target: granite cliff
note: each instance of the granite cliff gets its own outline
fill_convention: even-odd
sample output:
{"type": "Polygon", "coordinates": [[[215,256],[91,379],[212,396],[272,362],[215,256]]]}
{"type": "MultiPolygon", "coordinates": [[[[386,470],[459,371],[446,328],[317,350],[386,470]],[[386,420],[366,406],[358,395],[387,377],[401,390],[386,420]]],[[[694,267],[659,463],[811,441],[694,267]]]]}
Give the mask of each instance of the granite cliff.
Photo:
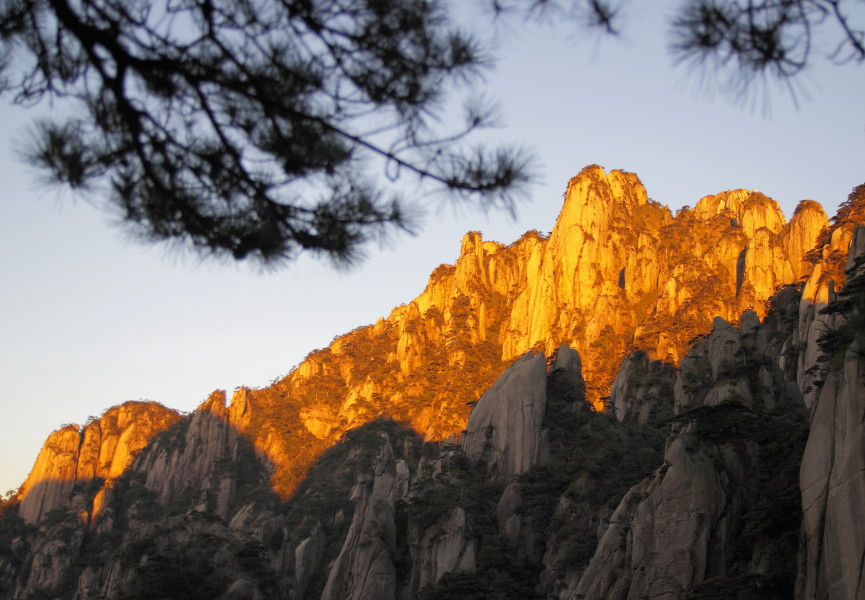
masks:
{"type": "MultiPolygon", "coordinates": [[[[817,340],[820,351],[816,370],[819,379],[812,381],[811,428],[803,458],[800,479],[806,548],[803,599],[862,597],[865,592],[865,519],[860,506],[865,488],[865,227],[859,226],[853,233],[846,268],[847,285],[835,295],[827,281],[829,303],[818,314],[828,321],[817,340]]],[[[834,235],[829,251],[838,246],[834,235]]],[[[812,328],[821,321],[809,320],[812,328]]],[[[809,312],[817,308],[810,304],[809,312]]]]}
{"type": "Polygon", "coordinates": [[[37,523],[47,514],[56,509],[77,508],[84,511],[82,519],[89,520],[88,507],[81,505],[81,489],[87,486],[106,485],[126,471],[137,453],[145,447],[156,433],[166,429],[181,418],[176,412],[152,402],[129,402],[107,410],[100,419],[95,419],[81,428],[77,425],[68,425],[52,433],[46,441],[27,479],[22,486],[20,516],[28,523],[37,523]]]}
{"type": "Polygon", "coordinates": [[[723,192],[673,213],[649,199],[635,175],[590,166],[569,182],[561,215],[549,237],[532,231],[510,246],[485,241],[475,232],[464,237],[458,262],[437,268],[422,295],[374,324],[343,335],[268,389],[215,392],[188,416],[153,403],[124,403],[82,427],[66,426],[51,435],[17,498],[0,505],[0,596],[18,600],[53,598],[68,600],[179,598],[379,599],[516,598],[538,599],[857,598],[863,593],[864,519],[857,499],[865,492],[862,400],[865,396],[865,185],[855,189],[831,222],[815,202],[802,202],[788,223],[772,200],[752,191],[723,192]]]}
{"type": "Polygon", "coordinates": [[[765,304],[778,285],[795,282],[810,274],[813,265],[804,258],[829,220],[817,202],[802,201],[788,223],[775,202],[755,191],[737,190],[706,197],[676,213],[651,200],[634,174],[591,166],[568,182],[563,207],[549,237],[532,230],[510,246],[483,240],[479,232],[465,234],[456,264],[437,267],[422,294],[377,322],[339,337],[327,348],[313,352],[293,372],[269,388],[249,391],[246,401],[250,411],[246,433],[274,465],[273,486],[283,495],[289,494],[309,463],[346,431],[384,415],[409,424],[427,440],[443,440],[465,429],[470,407],[512,361],[531,350],[549,353],[566,344],[581,355],[588,401],[601,410],[621,361],[628,352],[641,349],[651,358],[677,365],[695,336],[709,332],[715,315],[735,323],[745,309],[765,316],[765,304]]]}

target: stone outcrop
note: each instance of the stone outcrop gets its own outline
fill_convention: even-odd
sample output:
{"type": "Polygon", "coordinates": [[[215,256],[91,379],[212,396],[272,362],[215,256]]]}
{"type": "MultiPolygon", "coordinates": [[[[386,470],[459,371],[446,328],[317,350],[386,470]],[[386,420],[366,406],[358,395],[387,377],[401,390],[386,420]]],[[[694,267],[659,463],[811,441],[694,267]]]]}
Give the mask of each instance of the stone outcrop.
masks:
{"type": "Polygon", "coordinates": [[[465,234],[456,263],[437,267],[421,295],[395,310],[386,318],[337,338],[328,348],[313,352],[291,374],[269,388],[249,391],[249,399],[266,425],[255,432],[257,448],[271,447],[267,454],[275,469],[273,485],[285,496],[296,486],[302,454],[310,461],[347,430],[384,415],[408,423],[428,440],[442,440],[465,429],[470,406],[512,362],[532,349],[548,355],[563,344],[573,348],[581,355],[589,400],[600,410],[608,396],[622,355],[628,350],[643,350],[649,359],[678,364],[693,337],[710,332],[714,315],[735,324],[743,310],[752,309],[762,318],[766,302],[778,285],[792,283],[809,274],[812,264],[802,258],[828,220],[816,202],[804,201],[788,223],[774,201],[755,191],[736,190],[702,198],[693,209],[686,207],[676,213],[651,200],[635,174],[588,166],[568,183],[563,207],[549,238],[533,230],[509,246],[485,240],[476,232],[465,234]],[[266,424],[278,420],[289,425],[272,429],[266,424]]]}
{"type": "Polygon", "coordinates": [[[356,504],[354,516],[341,550],[330,572],[322,596],[322,600],[394,600],[396,596],[396,570],[394,563],[396,544],[396,532],[394,519],[397,482],[396,462],[389,440],[385,438],[371,483],[359,482],[352,494],[352,499],[356,504]]]}
{"type": "MultiPolygon", "coordinates": [[[[865,518],[862,509],[862,499],[865,495],[865,357],[863,291],[859,289],[859,301],[846,310],[817,316],[830,331],[848,331],[850,336],[841,347],[824,346],[823,362],[829,364],[821,374],[822,382],[812,394],[812,412],[811,429],[803,458],[800,478],[806,547],[803,598],[809,600],[828,598],[859,598],[865,591],[865,518]]],[[[847,264],[848,282],[857,282],[860,289],[865,278],[865,226],[855,228],[847,264]]]]}
{"type": "Polygon", "coordinates": [[[409,545],[412,551],[412,572],[410,590],[420,590],[435,585],[447,573],[473,572],[476,567],[476,541],[471,538],[464,508],[457,506],[451,510],[438,522],[424,531],[419,532],[419,538],[409,545]]]}
{"type": "Polygon", "coordinates": [[[53,526],[50,533],[37,541],[31,551],[26,562],[25,576],[20,582],[17,598],[45,597],[61,587],[74,565],[84,539],[85,529],[81,523],[72,522],[53,526]]]}
{"type": "Polygon", "coordinates": [[[465,433],[463,447],[466,456],[473,461],[483,460],[489,473],[493,478],[506,482],[525,472],[534,464],[547,460],[548,444],[543,427],[546,409],[548,371],[557,370],[573,388],[584,389],[580,355],[571,348],[564,346],[556,350],[550,360],[542,353],[527,353],[510,366],[480,398],[470,416],[465,433]]]}
{"type": "Polygon", "coordinates": [[[229,504],[237,488],[236,474],[233,469],[216,469],[220,461],[230,464],[237,462],[239,451],[239,430],[235,423],[243,411],[237,409],[243,403],[244,391],[238,391],[230,408],[226,406],[225,392],[216,391],[191,415],[184,431],[178,431],[176,435],[160,437],[147,454],[134,464],[133,469],[144,475],[146,488],[156,493],[159,503],[166,506],[191,490],[199,497],[198,510],[205,512],[212,510],[223,519],[229,519],[229,504]]]}
{"type": "Polygon", "coordinates": [[[828,242],[821,250],[820,257],[806,281],[800,301],[798,332],[798,343],[801,350],[798,354],[797,382],[805,397],[806,404],[812,409],[819,391],[815,384],[820,378],[820,370],[812,367],[818,366],[821,350],[818,341],[822,334],[833,327],[834,316],[822,313],[827,305],[836,299],[836,292],[844,284],[844,272],[839,263],[844,264],[853,237],[854,227],[852,223],[833,230],[828,242]]]}
{"type": "Polygon", "coordinates": [[[73,508],[90,512],[90,507],[84,505],[82,498],[75,499],[74,491],[92,481],[115,479],[128,468],[137,454],[157,433],[166,429],[180,418],[177,412],[153,402],[128,402],[108,410],[101,418],[93,420],[82,429],[76,425],[67,426],[51,434],[42,449],[30,474],[22,487],[20,516],[29,523],[37,523],[51,510],[73,508]]]}
{"type": "Polygon", "coordinates": [[[470,416],[465,435],[464,449],[467,456],[474,461],[484,458],[490,472],[503,481],[509,481],[513,476],[523,473],[544,454],[541,431],[546,405],[546,357],[542,354],[527,353],[510,367],[479,400],[470,416]]]}
{"type": "MultiPolygon", "coordinates": [[[[655,474],[630,488],[606,526],[594,556],[576,585],[570,582],[561,598],[585,599],[682,598],[705,584],[735,591],[743,576],[786,597],[792,595],[795,577],[799,511],[796,499],[798,462],[796,453],[801,453],[806,425],[802,397],[794,387],[788,386],[778,362],[779,339],[795,337],[795,320],[781,319],[773,312],[771,322],[761,323],[754,312],[743,314],[739,328],[717,317],[711,334],[698,341],[684,358],[674,388],[676,418],[662,464],[655,474]],[[766,524],[765,507],[771,502],[784,528],[766,524]],[[748,550],[742,551],[742,535],[749,535],[748,550]],[[781,578],[786,581],[781,589],[770,588],[781,578]],[[777,431],[780,422],[791,429],[777,431]]],[[[646,363],[644,357],[636,356],[625,363],[619,377],[629,377],[646,363]]],[[[795,306],[797,298],[786,299],[795,306]]]]}
{"type": "Polygon", "coordinates": [[[316,523],[313,527],[311,533],[298,544],[294,551],[294,586],[296,597],[303,598],[309,581],[320,566],[326,547],[327,541],[320,524],[316,523]]]}
{"type": "Polygon", "coordinates": [[[667,416],[672,404],[670,401],[676,378],[675,368],[668,363],[650,359],[645,352],[637,352],[630,355],[623,363],[613,383],[608,404],[612,409],[617,419],[623,420],[630,415],[640,423],[646,424],[652,416],[661,419],[667,416]]]}
{"type": "Polygon", "coordinates": [[[689,451],[686,438],[679,438],[672,444],[665,457],[666,471],[653,480],[641,483],[630,490],[614,514],[592,561],[582,578],[573,598],[682,598],[689,588],[705,579],[722,574],[718,567],[724,563],[724,551],[729,552],[731,517],[726,503],[741,504],[741,498],[728,496],[743,481],[719,477],[719,471],[711,460],[721,455],[689,451]]]}

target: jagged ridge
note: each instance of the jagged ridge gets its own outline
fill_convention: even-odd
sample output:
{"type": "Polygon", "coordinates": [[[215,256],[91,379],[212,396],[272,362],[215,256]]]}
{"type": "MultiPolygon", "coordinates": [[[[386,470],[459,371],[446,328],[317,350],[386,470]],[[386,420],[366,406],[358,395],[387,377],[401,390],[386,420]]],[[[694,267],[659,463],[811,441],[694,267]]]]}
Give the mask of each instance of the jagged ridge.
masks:
{"type": "Polygon", "coordinates": [[[677,364],[692,338],[710,331],[713,316],[735,323],[746,308],[764,316],[764,304],[778,285],[792,283],[810,274],[812,264],[803,258],[829,220],[817,202],[801,202],[789,224],[774,201],[755,191],[738,190],[702,198],[693,209],[686,207],[673,216],[667,208],[650,200],[636,175],[588,166],[568,183],[563,208],[549,237],[531,231],[509,247],[483,240],[479,232],[465,235],[457,264],[438,267],[420,297],[393,310],[389,317],[338,338],[329,348],[313,352],[294,372],[270,388],[250,391],[248,400],[259,418],[250,434],[275,464],[274,486],[284,494],[290,493],[305,465],[347,430],[384,415],[407,423],[429,440],[441,440],[464,430],[472,402],[518,357],[532,348],[549,354],[562,345],[574,347],[582,357],[588,400],[601,410],[619,365],[628,351],[643,350],[651,357],[677,364]]]}
{"type": "MultiPolygon", "coordinates": [[[[693,292],[685,265],[668,271],[662,292],[641,297],[648,318],[619,334],[608,324],[597,338],[645,349],[628,360],[613,384],[610,402],[619,418],[660,426],[673,419],[673,434],[662,469],[628,493],[613,518],[607,499],[599,510],[585,493],[601,473],[572,464],[563,476],[548,469],[563,453],[545,416],[550,398],[557,397],[557,427],[570,422],[569,411],[578,411],[584,387],[580,373],[591,373],[605,355],[586,365],[566,345],[548,365],[543,354],[527,354],[482,397],[467,427],[465,449],[452,442],[422,448],[416,434],[393,425],[374,425],[339,447],[338,461],[324,460],[320,474],[303,485],[293,499],[281,504],[263,483],[273,466],[285,493],[321,449],[352,424],[388,413],[410,420],[425,408],[433,412],[425,437],[435,439],[460,421],[441,427],[434,414],[449,406],[469,412],[459,390],[450,396],[437,385],[459,377],[430,373],[437,408],[402,401],[384,408],[362,395],[343,405],[305,404],[304,387],[318,382],[324,395],[385,389],[393,382],[377,383],[381,340],[395,347],[390,373],[404,338],[394,314],[425,305],[427,340],[458,376],[471,376],[471,347],[506,349],[518,302],[505,303],[496,338],[480,338],[483,308],[458,290],[460,266],[479,265],[485,274],[508,255],[516,274],[520,244],[532,243],[535,261],[525,272],[545,273],[551,241],[533,233],[507,249],[468,235],[458,264],[440,268],[421,297],[375,325],[352,332],[309,360],[281,383],[264,390],[239,390],[228,408],[221,392],[156,438],[119,477],[102,463],[103,475],[83,477],[70,497],[58,492],[57,511],[32,517],[40,531],[24,528],[5,507],[0,586],[16,599],[46,592],[63,598],[146,597],[168,584],[185,587],[199,581],[210,597],[270,597],[437,598],[440,590],[498,586],[505,571],[507,584],[529,598],[542,588],[561,597],[635,597],[646,593],[709,597],[749,579],[789,585],[790,554],[762,529],[743,530],[761,545],[751,556],[736,553],[738,519],[762,507],[759,493],[741,487],[743,469],[770,463],[749,444],[765,442],[748,438],[752,416],[804,401],[820,415],[813,432],[833,441],[816,443],[801,473],[809,493],[802,589],[808,598],[841,597],[862,586],[856,558],[862,533],[837,527],[860,487],[855,458],[861,456],[861,432],[850,434],[836,414],[861,414],[861,334],[843,329],[861,321],[862,306],[837,303],[838,259],[849,241],[865,247],[865,228],[853,235],[854,220],[829,232],[817,257],[797,265],[810,274],[804,288],[788,287],[775,300],[772,324],[759,324],[767,306],[756,303],[738,328],[721,319],[687,356],[680,373],[652,359],[672,357],[670,346],[693,331],[651,331],[652,322],[665,317],[662,300],[671,286],[693,292]],[[679,502],[687,488],[700,502],[702,520],[687,521],[692,507],[679,502]],[[544,538],[532,515],[551,515],[558,528],[544,538]],[[656,526],[661,521],[689,523],[681,536],[656,526]],[[697,557],[684,568],[666,569],[679,554],[697,557]],[[451,304],[445,312],[429,299],[434,291],[451,304]],[[80,482],[106,481],[99,491],[79,487],[80,482]],[[125,549],[107,561],[106,542],[125,549]],[[596,529],[600,542],[593,560],[590,534],[596,529]],[[202,550],[195,558],[183,549],[190,541],[202,550]],[[440,327],[457,322],[470,328],[443,332],[440,327]],[[298,461],[285,458],[293,449],[304,449],[298,461]],[[725,505],[712,504],[719,493],[732,499],[725,505]],[[334,424],[333,410],[351,409],[334,424]],[[491,563],[490,550],[508,558],[491,563]],[[832,551],[841,536],[844,556],[832,551]]],[[[791,223],[748,233],[749,214],[773,214],[772,203],[749,192],[714,196],[658,225],[663,248],[684,254],[683,265],[712,264],[731,240],[747,238],[732,270],[719,266],[708,287],[734,293],[708,305],[731,310],[760,296],[755,280],[778,282],[775,272],[757,268],[754,248],[768,248],[775,257],[789,256],[783,245],[805,230],[803,215],[823,213],[803,202],[791,223]],[[715,247],[703,249],[700,263],[674,243],[676,227],[698,227],[714,212],[715,247]]],[[[623,191],[620,181],[635,177],[614,172],[598,183],[591,168],[570,183],[592,188],[575,196],[619,200],[625,211],[651,204],[623,191]]],[[[621,271],[603,306],[639,297],[628,284],[628,270],[621,271]]],[[[703,299],[699,294],[685,299],[671,314],[687,317],[703,299]]],[[[510,291],[548,289],[527,274],[510,291]]],[[[592,442],[599,447],[630,434],[614,428],[592,442]]],[[[39,477],[35,468],[24,492],[23,508],[39,477]]],[[[78,474],[82,437],[76,430],[78,450],[69,449],[78,474]]],[[[573,320],[584,314],[560,304],[558,311],[573,320]]],[[[531,344],[544,350],[560,332],[531,344]]],[[[606,227],[611,240],[625,235],[615,227],[606,227]]],[[[584,351],[590,357],[604,347],[596,342],[584,351]]],[[[582,225],[571,234],[586,239],[582,225]]]]}

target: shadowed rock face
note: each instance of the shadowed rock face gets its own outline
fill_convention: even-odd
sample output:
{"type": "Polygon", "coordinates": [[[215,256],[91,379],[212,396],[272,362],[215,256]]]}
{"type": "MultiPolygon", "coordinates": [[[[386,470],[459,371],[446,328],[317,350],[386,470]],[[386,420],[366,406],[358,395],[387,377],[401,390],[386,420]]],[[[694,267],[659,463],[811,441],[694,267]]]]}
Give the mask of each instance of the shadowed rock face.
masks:
{"type": "MultiPolygon", "coordinates": [[[[651,477],[633,487],[622,500],[599,541],[594,557],[576,584],[571,583],[560,598],[647,598],[723,597],[757,581],[766,593],[792,598],[796,579],[799,524],[798,459],[803,450],[807,425],[804,402],[795,382],[796,372],[785,367],[785,350],[799,342],[799,294],[784,290],[773,299],[772,310],[762,323],[753,312],[745,312],[738,327],[716,317],[712,332],[698,341],[682,361],[673,389],[676,415],[662,466],[651,477]]],[[[639,418],[646,403],[645,389],[662,380],[644,355],[637,354],[624,363],[616,381],[613,401],[618,418],[639,418]]]]}
{"type": "MultiPolygon", "coordinates": [[[[548,452],[547,441],[543,433],[543,425],[546,408],[546,392],[548,368],[548,360],[543,353],[527,353],[508,368],[480,398],[470,416],[465,433],[464,450],[467,457],[473,461],[484,460],[491,476],[500,481],[509,482],[516,476],[524,473],[534,464],[545,460],[548,452]]],[[[581,361],[578,353],[566,345],[557,350],[548,369],[563,372],[572,385],[582,387],[581,361]]]]}
{"type": "Polygon", "coordinates": [[[465,454],[475,462],[482,457],[486,458],[489,471],[505,482],[529,469],[543,451],[541,447],[541,430],[546,406],[546,358],[541,352],[535,355],[528,353],[511,366],[480,399],[470,416],[465,435],[465,454]]]}
{"type": "MultiPolygon", "coordinates": [[[[835,357],[824,357],[829,366],[822,375],[823,383],[813,394],[811,429],[803,459],[800,478],[804,516],[804,530],[807,542],[804,599],[811,600],[821,598],[858,598],[865,594],[865,512],[862,507],[865,496],[865,346],[861,330],[865,306],[861,300],[848,311],[816,316],[814,321],[826,323],[830,330],[853,329],[849,346],[833,349],[835,357]]],[[[855,228],[847,264],[848,282],[862,284],[865,279],[865,227],[855,228]]]]}
{"type": "Polygon", "coordinates": [[[629,417],[636,417],[637,421],[643,424],[647,423],[652,415],[672,397],[673,389],[676,379],[676,370],[674,366],[664,362],[650,359],[645,352],[637,352],[630,355],[622,364],[612,386],[609,404],[617,419],[621,421],[629,417]]]}
{"type": "Polygon", "coordinates": [[[182,444],[175,437],[165,437],[158,439],[148,453],[134,463],[134,470],[144,476],[145,486],[156,494],[159,504],[167,506],[192,490],[198,498],[199,509],[206,513],[211,508],[223,519],[229,520],[229,503],[236,489],[236,475],[226,472],[214,474],[218,462],[237,458],[239,450],[239,431],[243,423],[238,408],[244,402],[246,390],[236,392],[231,407],[227,407],[225,394],[221,391],[214,392],[191,416],[184,432],[182,444]]]}
{"type": "Polygon", "coordinates": [[[410,589],[419,590],[435,585],[445,574],[475,571],[476,565],[476,542],[469,537],[470,532],[464,509],[457,506],[439,523],[423,532],[421,539],[411,546],[417,549],[413,557],[412,579],[410,589]]]}
{"type": "Polygon", "coordinates": [[[397,481],[396,464],[390,444],[385,440],[375,471],[375,477],[371,486],[365,486],[357,493],[354,517],[342,548],[331,570],[321,600],[391,600],[395,598],[396,584],[396,571],[393,560],[396,545],[394,517],[397,481]]]}
{"type": "MultiPolygon", "coordinates": [[[[779,515],[761,512],[761,493],[786,497],[800,483],[802,514],[797,503],[771,506],[770,511],[789,513],[785,597],[816,598],[859,598],[865,588],[865,513],[860,502],[865,492],[865,365],[862,332],[865,265],[865,226],[835,233],[804,287],[801,299],[782,290],[776,298],[771,323],[761,323],[755,314],[744,314],[738,328],[716,317],[712,334],[700,340],[683,360],[675,388],[676,423],[663,465],[653,477],[630,489],[612,518],[584,575],[562,598],[660,598],[705,597],[723,597],[747,584],[744,573],[775,591],[779,575],[768,568],[779,540],[755,539],[748,563],[736,563],[750,556],[735,544],[737,536],[751,534],[755,513],[769,523],[763,529],[776,531],[779,515]],[[771,429],[806,407],[796,380],[809,382],[805,392],[812,414],[798,480],[789,477],[782,492],[780,477],[752,476],[753,471],[783,469],[784,462],[772,463],[766,442],[781,444],[794,434],[782,432],[769,440],[747,432],[750,415],[758,416],[757,431],[771,429]],[[826,263],[847,239],[851,240],[846,280],[856,291],[836,293],[826,263]],[[789,525],[799,516],[807,544],[798,559],[789,550],[796,547],[796,531],[789,525]],[[846,330],[848,336],[832,357],[826,339],[846,330]],[[790,369],[789,348],[804,348],[797,369],[790,369]],[[839,300],[854,298],[860,298],[837,310],[839,300]]],[[[614,402],[619,418],[639,412],[639,395],[629,388],[646,380],[650,364],[638,355],[623,365],[614,388],[614,402]]]]}

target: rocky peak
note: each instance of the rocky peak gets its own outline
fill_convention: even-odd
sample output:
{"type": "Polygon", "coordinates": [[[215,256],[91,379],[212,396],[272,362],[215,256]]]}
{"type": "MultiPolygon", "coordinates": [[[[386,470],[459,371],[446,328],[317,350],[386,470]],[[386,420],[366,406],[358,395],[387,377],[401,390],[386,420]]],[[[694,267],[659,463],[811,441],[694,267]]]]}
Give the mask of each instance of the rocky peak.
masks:
{"type": "MultiPolygon", "coordinates": [[[[77,425],[68,425],[52,433],[46,441],[29,476],[22,487],[20,516],[29,523],[37,523],[51,510],[71,508],[84,499],[75,500],[73,492],[76,488],[96,479],[109,481],[121,475],[131,464],[135,457],[157,433],[166,429],[180,418],[177,412],[154,402],[130,401],[107,410],[101,417],[90,422],[82,429],[77,425]]],[[[81,510],[89,510],[84,506],[75,506],[81,510]]]]}
{"type": "Polygon", "coordinates": [[[226,393],[222,390],[214,390],[207,399],[200,404],[195,412],[207,412],[225,421],[228,421],[229,413],[226,403],[226,393]]]}
{"type": "MultiPolygon", "coordinates": [[[[237,474],[232,470],[218,469],[219,462],[236,461],[248,442],[243,441],[240,428],[232,421],[235,416],[243,418],[245,394],[242,390],[236,391],[231,407],[226,407],[226,396],[224,391],[216,390],[189,417],[185,428],[179,428],[173,435],[156,438],[149,452],[134,463],[133,470],[141,474],[146,488],[154,493],[162,506],[167,506],[180,497],[191,495],[200,496],[200,501],[196,509],[201,512],[214,513],[224,519],[228,518],[229,504],[237,488],[237,474]]],[[[256,473],[248,473],[254,480],[256,473]]],[[[271,448],[275,455],[279,454],[276,449],[271,448]]],[[[251,469],[248,464],[240,468],[251,469]]]]}
{"type": "Polygon", "coordinates": [[[566,238],[569,230],[575,227],[597,239],[611,224],[614,218],[622,213],[633,213],[638,207],[646,204],[648,199],[644,188],[635,174],[614,170],[608,175],[601,166],[593,165],[583,169],[580,173],[568,182],[563,205],[556,222],[556,226],[551,237],[551,244],[558,244],[560,237],[566,238]]]}
{"type": "Polygon", "coordinates": [[[702,198],[694,208],[694,212],[701,218],[710,221],[713,217],[721,215],[735,220],[735,224],[741,227],[748,238],[753,237],[756,231],[761,228],[766,228],[776,235],[786,226],[786,220],[777,203],[755,190],[738,189],[702,198]]]}
{"type": "Polygon", "coordinates": [[[478,231],[464,235],[457,263],[436,268],[420,296],[394,309],[387,318],[339,337],[329,348],[316,351],[282,381],[266,389],[242,391],[232,400],[232,423],[248,434],[276,467],[275,483],[282,494],[289,494],[302,470],[296,461],[312,459],[347,430],[384,415],[409,423],[428,440],[441,440],[465,430],[470,407],[505,369],[530,350],[550,355],[563,344],[576,349],[582,360],[588,400],[602,410],[622,357],[631,350],[644,350],[648,359],[678,365],[693,337],[710,333],[714,315],[736,325],[743,311],[751,309],[763,317],[766,301],[778,286],[808,275],[813,264],[802,259],[826,221],[820,208],[805,202],[789,224],[774,201],[753,190],[733,190],[702,198],[693,210],[685,208],[673,216],[669,209],[650,199],[636,174],[589,166],[568,182],[562,209],[549,237],[531,231],[509,246],[485,240],[478,231]],[[233,414],[254,405],[257,425],[248,417],[242,425],[233,414]],[[266,424],[278,420],[286,425],[276,430],[266,424]]]}
{"type": "Polygon", "coordinates": [[[229,422],[240,431],[244,431],[249,427],[253,414],[253,407],[249,396],[249,392],[248,388],[242,387],[234,391],[229,409],[229,422]]]}
{"type": "Polygon", "coordinates": [[[818,235],[829,222],[825,212],[820,204],[812,200],[803,200],[797,206],[789,224],[789,233],[786,237],[786,247],[787,255],[791,257],[801,257],[799,261],[791,260],[791,264],[795,279],[798,281],[809,274],[813,265],[806,259],[806,254],[813,249],[818,235]]]}

